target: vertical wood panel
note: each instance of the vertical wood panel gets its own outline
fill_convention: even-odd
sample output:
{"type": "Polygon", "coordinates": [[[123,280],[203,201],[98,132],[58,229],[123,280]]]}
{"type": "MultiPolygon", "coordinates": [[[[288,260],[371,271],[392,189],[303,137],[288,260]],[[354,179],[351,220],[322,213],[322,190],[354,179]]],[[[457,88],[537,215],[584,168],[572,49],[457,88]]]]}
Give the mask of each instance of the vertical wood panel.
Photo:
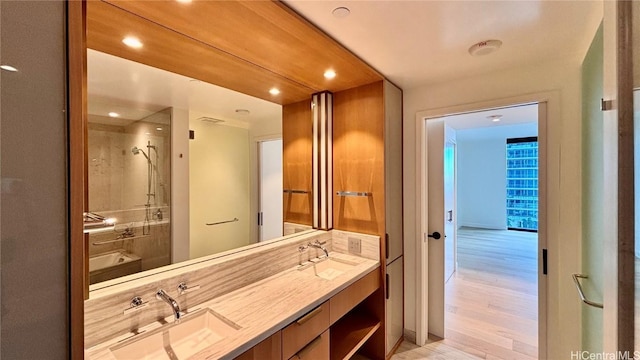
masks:
{"type": "Polygon", "coordinates": [[[68,49],[68,87],[69,155],[69,186],[70,278],[70,321],[71,341],[70,358],[75,359],[84,359],[84,299],[88,298],[88,254],[85,250],[88,237],[83,234],[83,212],[86,207],[87,176],[86,161],[86,143],[87,129],[86,115],[87,111],[86,32],[86,1],[68,1],[67,15],[68,49]]]}
{"type": "Polygon", "coordinates": [[[284,221],[304,225],[312,225],[312,165],[312,118],[310,100],[306,100],[283,106],[283,120],[282,124],[283,140],[283,190],[302,190],[309,192],[306,194],[284,192],[283,197],[284,221]]]}
{"type": "MultiPolygon", "coordinates": [[[[381,81],[334,94],[333,149],[334,215],[334,229],[379,235],[383,246],[385,235],[384,130],[384,101],[383,82],[381,81]],[[372,193],[367,197],[351,197],[337,196],[336,191],[354,191],[372,193]]],[[[386,305],[385,294],[386,280],[382,275],[380,288],[365,301],[364,306],[368,312],[381,321],[381,326],[363,347],[363,352],[369,357],[375,359],[384,359],[386,355],[386,305]]],[[[381,261],[381,275],[386,274],[386,262],[381,261]]],[[[385,259],[385,247],[381,246],[381,259],[385,259]]]]}
{"type": "Polygon", "coordinates": [[[334,148],[334,228],[336,229],[377,235],[384,239],[385,210],[384,165],[384,115],[383,82],[371,84],[340,92],[334,94],[334,132],[333,136],[334,148]],[[354,197],[336,196],[336,191],[346,191],[369,192],[372,196],[364,197],[354,197]]]}
{"type": "Polygon", "coordinates": [[[631,1],[617,1],[617,43],[618,55],[617,78],[618,88],[617,92],[618,108],[618,305],[618,350],[633,353],[634,347],[634,321],[635,305],[634,298],[635,224],[634,183],[634,125],[633,102],[633,79],[629,74],[633,73],[631,27],[631,1]]]}

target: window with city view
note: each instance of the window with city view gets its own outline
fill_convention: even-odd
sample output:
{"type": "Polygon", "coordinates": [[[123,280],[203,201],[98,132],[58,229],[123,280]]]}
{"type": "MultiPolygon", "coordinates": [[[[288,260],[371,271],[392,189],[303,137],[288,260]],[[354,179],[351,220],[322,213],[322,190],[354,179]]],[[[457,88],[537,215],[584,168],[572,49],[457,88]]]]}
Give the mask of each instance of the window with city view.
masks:
{"type": "Polygon", "coordinates": [[[537,137],[530,137],[526,138],[515,138],[507,139],[506,149],[507,175],[506,202],[507,200],[507,225],[508,229],[516,230],[537,231],[538,227],[538,146],[537,137]]]}

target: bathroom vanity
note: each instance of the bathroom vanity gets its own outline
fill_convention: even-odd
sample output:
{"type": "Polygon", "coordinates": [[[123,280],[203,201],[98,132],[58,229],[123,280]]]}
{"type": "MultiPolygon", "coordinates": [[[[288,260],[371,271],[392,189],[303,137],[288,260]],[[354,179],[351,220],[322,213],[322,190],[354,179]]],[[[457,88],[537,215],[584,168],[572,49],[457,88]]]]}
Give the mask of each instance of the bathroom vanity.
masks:
{"type": "MultiPolygon", "coordinates": [[[[195,264],[156,275],[156,281],[142,283],[138,286],[105,288],[86,304],[87,318],[85,329],[87,340],[94,343],[85,353],[87,359],[162,359],[166,358],[181,359],[291,359],[349,359],[380,326],[381,321],[368,307],[367,298],[381,289],[378,237],[335,231],[314,231],[237,253],[210,259],[204,264],[195,264]],[[152,296],[161,287],[180,305],[182,318],[177,323],[170,306],[152,296]],[[236,277],[225,282],[236,282],[236,288],[228,292],[219,288],[221,274],[234,273],[236,277]],[[360,240],[360,254],[349,253],[347,242],[341,239],[360,240]],[[325,244],[329,257],[320,249],[307,246],[314,243],[325,244]],[[129,305],[135,296],[142,299],[138,306],[129,305]],[[176,286],[182,282],[186,284],[182,293],[176,286]]],[[[227,291],[234,285],[227,284],[227,291]]]]}

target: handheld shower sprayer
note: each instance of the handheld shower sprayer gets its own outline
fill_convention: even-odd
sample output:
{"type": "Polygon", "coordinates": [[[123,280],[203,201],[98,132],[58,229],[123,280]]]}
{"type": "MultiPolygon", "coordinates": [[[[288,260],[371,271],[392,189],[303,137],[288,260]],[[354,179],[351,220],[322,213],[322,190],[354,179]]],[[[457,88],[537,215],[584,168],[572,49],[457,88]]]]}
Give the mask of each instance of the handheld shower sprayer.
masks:
{"type": "Polygon", "coordinates": [[[139,155],[137,154],[142,153],[144,156],[148,161],[152,161],[150,159],[144,151],[136,146],[133,146],[131,150],[134,156],[135,155],[139,155]]]}

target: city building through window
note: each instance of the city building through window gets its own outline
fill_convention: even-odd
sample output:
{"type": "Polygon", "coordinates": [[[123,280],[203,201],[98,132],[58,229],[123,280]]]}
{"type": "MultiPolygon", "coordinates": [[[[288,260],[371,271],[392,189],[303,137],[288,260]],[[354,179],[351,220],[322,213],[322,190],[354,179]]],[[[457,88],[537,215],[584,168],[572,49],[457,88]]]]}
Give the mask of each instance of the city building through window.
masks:
{"type": "Polygon", "coordinates": [[[525,138],[515,138],[507,139],[506,149],[507,173],[507,195],[506,199],[507,203],[507,227],[512,230],[537,231],[538,227],[538,144],[537,137],[529,137],[525,138]]]}

